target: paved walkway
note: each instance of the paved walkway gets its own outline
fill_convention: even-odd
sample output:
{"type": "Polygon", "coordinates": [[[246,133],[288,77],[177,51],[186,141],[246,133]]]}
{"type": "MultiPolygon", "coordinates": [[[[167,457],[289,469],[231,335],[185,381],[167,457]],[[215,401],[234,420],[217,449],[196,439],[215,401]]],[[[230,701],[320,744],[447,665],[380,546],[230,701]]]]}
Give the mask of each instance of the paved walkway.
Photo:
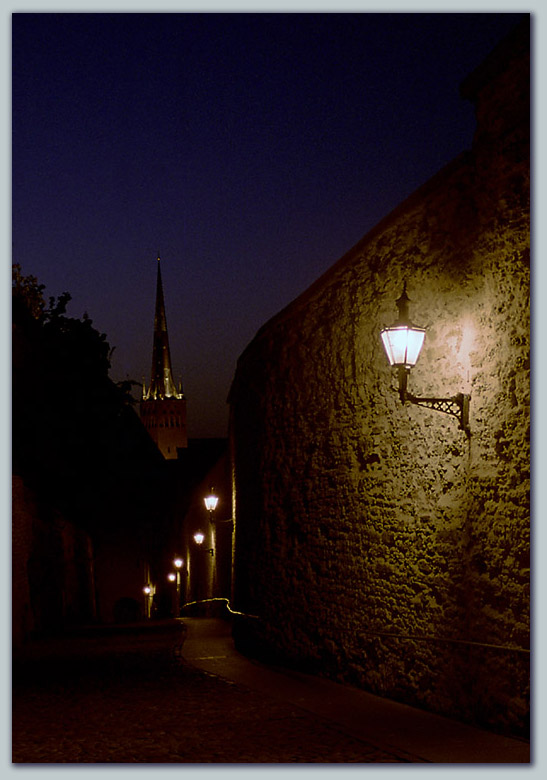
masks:
{"type": "Polygon", "coordinates": [[[352,687],[301,673],[276,669],[245,658],[235,650],[228,624],[221,620],[203,619],[186,620],[187,634],[183,649],[184,658],[201,669],[246,686],[267,696],[294,705],[319,717],[328,719],[345,733],[408,761],[442,763],[527,763],[530,759],[530,746],[528,742],[501,736],[411,707],[393,702],[352,687]]]}
{"type": "Polygon", "coordinates": [[[32,642],[14,662],[13,703],[13,763],[20,765],[52,763],[149,764],[290,764],[527,763],[529,748],[527,743],[489,734],[321,679],[276,669],[248,660],[235,651],[227,622],[199,617],[178,622],[88,631],[75,636],[32,642]]]}

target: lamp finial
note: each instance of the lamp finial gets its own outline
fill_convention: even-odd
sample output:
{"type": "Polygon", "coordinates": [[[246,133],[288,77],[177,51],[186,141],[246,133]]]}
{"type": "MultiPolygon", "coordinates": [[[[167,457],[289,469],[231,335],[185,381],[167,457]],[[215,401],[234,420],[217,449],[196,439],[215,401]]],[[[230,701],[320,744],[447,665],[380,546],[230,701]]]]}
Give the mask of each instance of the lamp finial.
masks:
{"type": "Polygon", "coordinates": [[[400,297],[396,300],[396,304],[398,308],[399,312],[399,322],[404,323],[409,322],[409,305],[410,300],[407,294],[406,287],[406,279],[403,286],[403,290],[400,297]]]}

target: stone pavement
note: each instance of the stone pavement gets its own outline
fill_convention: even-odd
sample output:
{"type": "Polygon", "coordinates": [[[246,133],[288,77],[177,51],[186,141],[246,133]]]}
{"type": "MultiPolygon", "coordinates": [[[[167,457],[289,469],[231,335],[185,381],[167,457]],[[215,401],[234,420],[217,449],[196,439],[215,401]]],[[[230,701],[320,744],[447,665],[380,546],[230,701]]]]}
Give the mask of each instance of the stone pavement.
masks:
{"type": "Polygon", "coordinates": [[[251,661],[235,650],[229,625],[225,621],[202,618],[195,620],[185,620],[186,634],[183,650],[185,659],[205,670],[301,708],[327,719],[348,734],[379,747],[405,761],[450,764],[501,764],[528,763],[530,759],[530,745],[527,741],[499,735],[409,706],[376,696],[348,685],[339,684],[329,680],[251,661]]]}
{"type": "MultiPolygon", "coordinates": [[[[370,714],[370,708],[383,702],[375,697],[366,700],[370,716],[357,723],[362,692],[304,675],[282,672],[245,659],[234,650],[225,621],[198,618],[111,629],[94,629],[64,638],[35,640],[14,657],[13,672],[12,762],[16,764],[81,763],[119,764],[210,763],[221,764],[330,763],[428,763],[433,759],[412,749],[391,729],[371,727],[387,713],[370,714]]],[[[499,737],[497,762],[527,762],[527,744],[499,737]]],[[[403,708],[408,723],[417,713],[410,708],[403,708]]],[[[482,740],[494,737],[479,731],[482,740]]],[[[400,730],[400,720],[392,721],[400,730]]]]}

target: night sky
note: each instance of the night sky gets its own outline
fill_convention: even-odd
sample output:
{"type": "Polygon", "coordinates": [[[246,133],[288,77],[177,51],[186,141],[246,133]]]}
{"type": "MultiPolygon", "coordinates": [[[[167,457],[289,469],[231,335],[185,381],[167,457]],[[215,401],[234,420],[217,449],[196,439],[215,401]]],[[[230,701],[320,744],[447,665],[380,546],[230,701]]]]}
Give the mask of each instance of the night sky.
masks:
{"type": "Polygon", "coordinates": [[[181,378],[187,398],[189,436],[224,436],[227,432],[227,396],[238,358],[259,328],[303,291],[407,196],[471,144],[475,124],[472,106],[459,97],[460,83],[518,21],[520,15],[499,13],[295,13],[169,13],[63,14],[15,14],[13,18],[12,259],[46,286],[46,297],[71,293],[68,314],[79,318],[86,312],[113,347],[112,379],[150,379],[157,251],[161,255],[168,328],[175,380],[181,378]]]}

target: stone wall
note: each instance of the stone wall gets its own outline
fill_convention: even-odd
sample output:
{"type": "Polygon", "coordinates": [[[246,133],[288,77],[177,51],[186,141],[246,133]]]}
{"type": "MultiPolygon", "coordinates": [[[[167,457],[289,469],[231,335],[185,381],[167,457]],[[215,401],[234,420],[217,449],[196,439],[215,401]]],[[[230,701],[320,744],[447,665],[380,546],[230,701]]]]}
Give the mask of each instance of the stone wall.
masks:
{"type": "Polygon", "coordinates": [[[239,360],[230,398],[236,531],[234,596],[236,609],[261,616],[254,633],[259,645],[287,661],[411,704],[507,732],[526,734],[529,705],[529,94],[526,47],[513,42],[464,85],[464,95],[475,102],[479,126],[473,146],[393,212],[295,302],[264,326],[239,360]],[[413,322],[427,328],[425,347],[408,383],[414,395],[447,397],[460,392],[471,393],[470,438],[459,428],[456,418],[416,406],[402,405],[378,332],[397,317],[395,302],[406,280],[413,322]]]}
{"type": "Polygon", "coordinates": [[[85,532],[66,520],[61,513],[42,501],[33,490],[26,485],[21,477],[14,475],[12,479],[12,638],[14,648],[18,648],[35,634],[59,630],[74,623],[94,621],[96,614],[93,571],[93,552],[90,538],[85,532]]]}

